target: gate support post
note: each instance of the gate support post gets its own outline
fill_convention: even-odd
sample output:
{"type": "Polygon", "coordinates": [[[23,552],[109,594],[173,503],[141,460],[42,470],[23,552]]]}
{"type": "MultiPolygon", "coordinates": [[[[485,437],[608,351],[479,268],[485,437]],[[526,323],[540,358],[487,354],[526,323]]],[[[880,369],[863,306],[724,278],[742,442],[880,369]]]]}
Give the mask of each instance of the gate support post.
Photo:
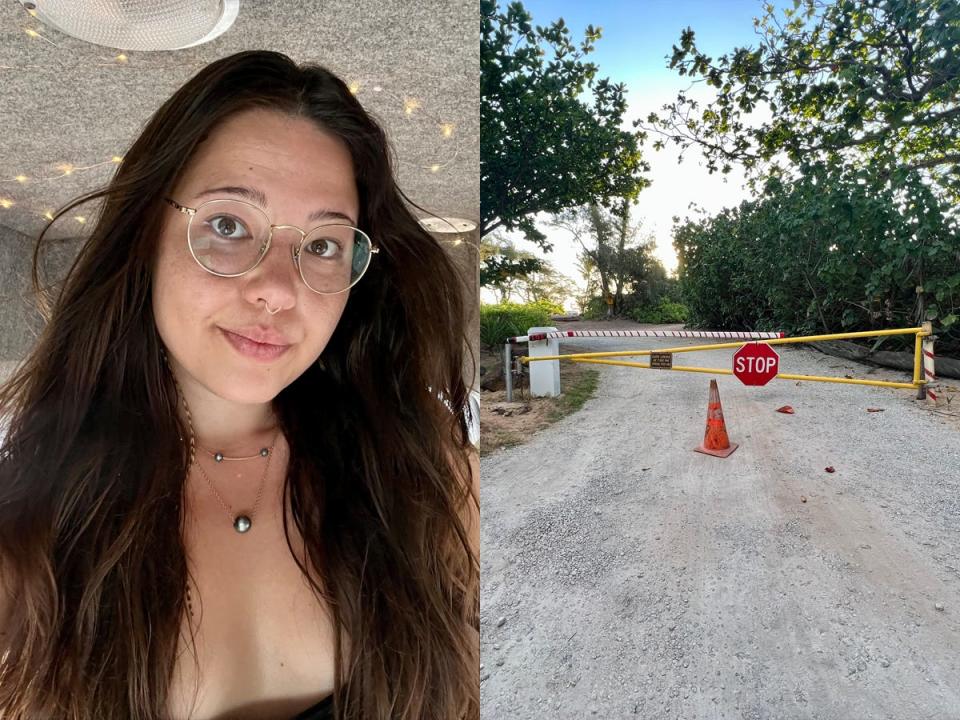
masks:
{"type": "Polygon", "coordinates": [[[513,398],[513,386],[511,348],[511,343],[508,341],[504,346],[503,355],[503,359],[506,399],[507,402],[512,402],[513,398]]]}
{"type": "MultiPolygon", "coordinates": [[[[937,399],[934,346],[935,336],[931,334],[922,338],[922,370],[923,378],[927,381],[926,385],[922,386],[918,392],[918,399],[927,399],[935,403],[937,399]]],[[[923,323],[922,327],[926,333],[932,333],[932,323],[928,321],[923,323]]]]}
{"type": "MultiPolygon", "coordinates": [[[[560,377],[558,360],[531,362],[529,365],[530,397],[555,397],[561,394],[560,377]]],[[[528,343],[528,357],[534,357],[559,355],[559,339],[547,339],[528,343]]],[[[540,333],[555,332],[556,327],[533,327],[528,329],[528,336],[540,333]]]]}

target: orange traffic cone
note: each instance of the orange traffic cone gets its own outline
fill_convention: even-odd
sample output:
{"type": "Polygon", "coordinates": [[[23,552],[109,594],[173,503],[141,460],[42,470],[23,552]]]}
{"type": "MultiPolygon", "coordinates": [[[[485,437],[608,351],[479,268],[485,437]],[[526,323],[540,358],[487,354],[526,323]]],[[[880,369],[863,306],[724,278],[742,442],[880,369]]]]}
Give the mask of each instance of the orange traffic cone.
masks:
{"type": "Polygon", "coordinates": [[[730,443],[726,429],[720,401],[718,388],[716,380],[711,380],[705,436],[703,442],[695,451],[714,456],[724,458],[734,452],[738,445],[730,443]]]}

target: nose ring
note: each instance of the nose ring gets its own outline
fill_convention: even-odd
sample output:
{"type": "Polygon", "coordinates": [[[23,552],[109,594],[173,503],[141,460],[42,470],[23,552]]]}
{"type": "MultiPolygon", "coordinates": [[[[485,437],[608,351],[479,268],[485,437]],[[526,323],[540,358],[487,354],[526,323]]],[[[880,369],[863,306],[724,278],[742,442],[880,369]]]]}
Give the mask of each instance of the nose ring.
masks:
{"type": "Polygon", "coordinates": [[[272,315],[274,315],[282,309],[283,308],[278,308],[275,310],[271,310],[266,300],[264,300],[264,303],[268,313],[272,315]]]}

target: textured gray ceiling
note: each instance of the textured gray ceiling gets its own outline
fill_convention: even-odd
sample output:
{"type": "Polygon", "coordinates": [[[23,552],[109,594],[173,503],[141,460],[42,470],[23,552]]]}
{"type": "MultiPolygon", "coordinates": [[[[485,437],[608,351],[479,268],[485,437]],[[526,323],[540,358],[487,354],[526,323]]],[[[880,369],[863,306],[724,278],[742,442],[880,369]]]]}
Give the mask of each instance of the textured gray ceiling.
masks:
{"type": "MultiPolygon", "coordinates": [[[[75,40],[37,22],[14,0],[0,0],[0,193],[0,223],[34,238],[44,224],[43,213],[105,183],[116,169],[110,158],[122,155],[154,110],[177,88],[209,62],[241,50],[270,49],[286,53],[298,62],[318,62],[358,86],[357,98],[382,122],[395,148],[400,186],[412,200],[436,214],[479,220],[479,10],[477,0],[298,0],[294,2],[241,0],[239,15],[231,30],[206,45],[172,52],[129,53],[126,64],[114,59],[120,51],[75,40]],[[445,138],[441,124],[452,124],[453,134],[445,138]],[[410,115],[404,109],[409,99],[417,106],[410,115]],[[78,168],[65,176],[62,164],[78,168]],[[31,37],[26,30],[37,31],[42,37],[31,37]]],[[[81,226],[66,218],[59,221],[55,236],[76,235],[81,226]]]]}

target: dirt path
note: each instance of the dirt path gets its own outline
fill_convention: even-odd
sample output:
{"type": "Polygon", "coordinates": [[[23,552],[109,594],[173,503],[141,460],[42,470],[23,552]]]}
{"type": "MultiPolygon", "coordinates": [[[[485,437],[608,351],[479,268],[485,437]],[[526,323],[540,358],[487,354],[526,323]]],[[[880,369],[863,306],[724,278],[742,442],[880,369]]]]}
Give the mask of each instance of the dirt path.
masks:
{"type": "MultiPolygon", "coordinates": [[[[960,428],[955,420],[924,411],[911,391],[776,380],[763,388],[747,388],[731,377],[718,378],[730,438],[741,447],[725,461],[691,452],[703,437],[709,375],[603,367],[597,396],[576,413],[537,435],[527,445],[487,455],[482,462],[482,718],[510,718],[869,719],[960,718],[960,428]],[[797,414],[778,414],[775,409],[789,403],[797,414]]],[[[783,372],[903,379],[903,373],[873,369],[801,348],[781,347],[783,372]]],[[[730,352],[684,355],[683,364],[729,367],[730,352]]],[[[602,349],[667,346],[636,340],[602,349]]]]}

